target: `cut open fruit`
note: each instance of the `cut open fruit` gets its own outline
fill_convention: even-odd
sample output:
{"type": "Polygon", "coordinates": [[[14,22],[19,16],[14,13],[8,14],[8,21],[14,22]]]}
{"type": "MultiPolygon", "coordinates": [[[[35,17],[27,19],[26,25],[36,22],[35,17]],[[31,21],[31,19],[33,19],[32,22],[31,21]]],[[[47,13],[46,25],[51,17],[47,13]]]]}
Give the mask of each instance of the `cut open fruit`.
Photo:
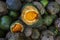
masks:
{"type": "Polygon", "coordinates": [[[23,21],[24,22],[28,25],[32,25],[38,21],[40,17],[40,14],[38,10],[35,6],[31,5],[25,5],[27,6],[23,7],[22,14],[21,13],[21,18],[23,21]]]}
{"type": "Polygon", "coordinates": [[[18,23],[16,23],[12,25],[11,28],[11,32],[15,33],[16,32],[23,32],[23,28],[24,29],[22,24],[18,23]]]}

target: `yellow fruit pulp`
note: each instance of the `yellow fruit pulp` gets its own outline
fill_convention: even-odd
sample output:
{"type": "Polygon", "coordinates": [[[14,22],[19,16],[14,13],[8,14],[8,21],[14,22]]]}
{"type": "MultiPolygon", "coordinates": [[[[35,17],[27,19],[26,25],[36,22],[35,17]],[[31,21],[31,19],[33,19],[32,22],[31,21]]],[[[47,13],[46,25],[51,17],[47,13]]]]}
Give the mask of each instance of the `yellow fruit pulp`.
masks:
{"type": "Polygon", "coordinates": [[[33,21],[35,19],[37,19],[38,15],[37,13],[33,11],[30,11],[26,13],[25,18],[26,20],[33,21]]]}
{"type": "Polygon", "coordinates": [[[12,30],[14,32],[21,32],[22,28],[23,29],[21,25],[22,24],[15,24],[12,30]]]}

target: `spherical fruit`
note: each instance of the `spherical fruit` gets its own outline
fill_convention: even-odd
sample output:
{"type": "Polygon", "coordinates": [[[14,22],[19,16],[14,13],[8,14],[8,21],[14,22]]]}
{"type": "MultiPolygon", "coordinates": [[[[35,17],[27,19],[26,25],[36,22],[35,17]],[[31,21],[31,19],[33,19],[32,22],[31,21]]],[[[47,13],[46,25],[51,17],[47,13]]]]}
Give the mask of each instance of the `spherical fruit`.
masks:
{"type": "Polygon", "coordinates": [[[0,24],[1,27],[0,28],[4,30],[9,30],[11,22],[12,22],[12,18],[8,16],[3,16],[1,19],[1,26],[0,24]]]}
{"type": "Polygon", "coordinates": [[[28,4],[30,3],[27,4],[22,8],[21,19],[24,23],[32,27],[32,26],[36,26],[36,27],[41,25],[42,20],[41,22],[41,16],[37,8],[32,4],[28,4]]]}
{"type": "Polygon", "coordinates": [[[25,27],[24,33],[26,37],[27,37],[31,36],[32,32],[32,28],[28,27],[26,29],[25,27]]]}
{"type": "Polygon", "coordinates": [[[54,40],[54,36],[52,34],[49,30],[45,30],[47,31],[43,31],[41,36],[41,40],[54,40]]]}
{"type": "Polygon", "coordinates": [[[56,27],[52,26],[51,27],[50,25],[49,30],[54,33],[54,35],[55,37],[58,33],[58,29],[56,27]]]}
{"type": "Polygon", "coordinates": [[[39,31],[37,29],[33,29],[31,37],[33,39],[39,39],[40,35],[39,31]]]}
{"type": "Polygon", "coordinates": [[[8,7],[8,9],[15,10],[19,10],[21,6],[21,4],[20,0],[6,0],[6,3],[8,7]]]}
{"type": "Polygon", "coordinates": [[[56,15],[48,15],[44,17],[44,24],[48,26],[50,26],[53,22],[53,21],[56,17],[56,15]]]}
{"type": "Polygon", "coordinates": [[[9,40],[24,40],[24,34],[23,33],[19,33],[18,31],[18,33],[14,33],[8,32],[7,36],[6,34],[6,39],[9,40]]]}
{"type": "Polygon", "coordinates": [[[58,13],[60,10],[60,9],[59,5],[55,2],[50,2],[47,7],[48,12],[50,12],[50,14],[54,14],[53,15],[58,13]]]}

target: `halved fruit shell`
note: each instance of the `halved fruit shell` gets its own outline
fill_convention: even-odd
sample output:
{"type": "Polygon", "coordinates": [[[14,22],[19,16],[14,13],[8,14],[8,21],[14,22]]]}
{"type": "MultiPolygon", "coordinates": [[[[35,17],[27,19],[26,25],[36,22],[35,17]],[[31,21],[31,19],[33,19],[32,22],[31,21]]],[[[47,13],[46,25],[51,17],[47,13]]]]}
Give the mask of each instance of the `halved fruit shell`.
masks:
{"type": "Polygon", "coordinates": [[[16,21],[16,22],[12,24],[10,28],[11,32],[15,33],[16,32],[23,32],[24,28],[23,24],[19,21],[16,21]]]}
{"type": "Polygon", "coordinates": [[[24,6],[22,11],[21,18],[23,21],[24,22],[28,25],[32,25],[38,21],[40,17],[40,14],[37,8],[31,4],[28,4],[24,6]]]}

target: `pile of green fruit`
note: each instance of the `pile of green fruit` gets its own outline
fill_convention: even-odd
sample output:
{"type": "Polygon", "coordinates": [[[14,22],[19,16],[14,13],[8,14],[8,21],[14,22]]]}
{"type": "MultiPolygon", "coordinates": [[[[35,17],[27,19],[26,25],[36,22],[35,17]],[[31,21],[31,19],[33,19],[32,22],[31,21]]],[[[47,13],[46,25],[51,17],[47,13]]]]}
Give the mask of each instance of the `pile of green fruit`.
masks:
{"type": "Polygon", "coordinates": [[[0,40],[60,40],[60,0],[0,0],[0,40]]]}

